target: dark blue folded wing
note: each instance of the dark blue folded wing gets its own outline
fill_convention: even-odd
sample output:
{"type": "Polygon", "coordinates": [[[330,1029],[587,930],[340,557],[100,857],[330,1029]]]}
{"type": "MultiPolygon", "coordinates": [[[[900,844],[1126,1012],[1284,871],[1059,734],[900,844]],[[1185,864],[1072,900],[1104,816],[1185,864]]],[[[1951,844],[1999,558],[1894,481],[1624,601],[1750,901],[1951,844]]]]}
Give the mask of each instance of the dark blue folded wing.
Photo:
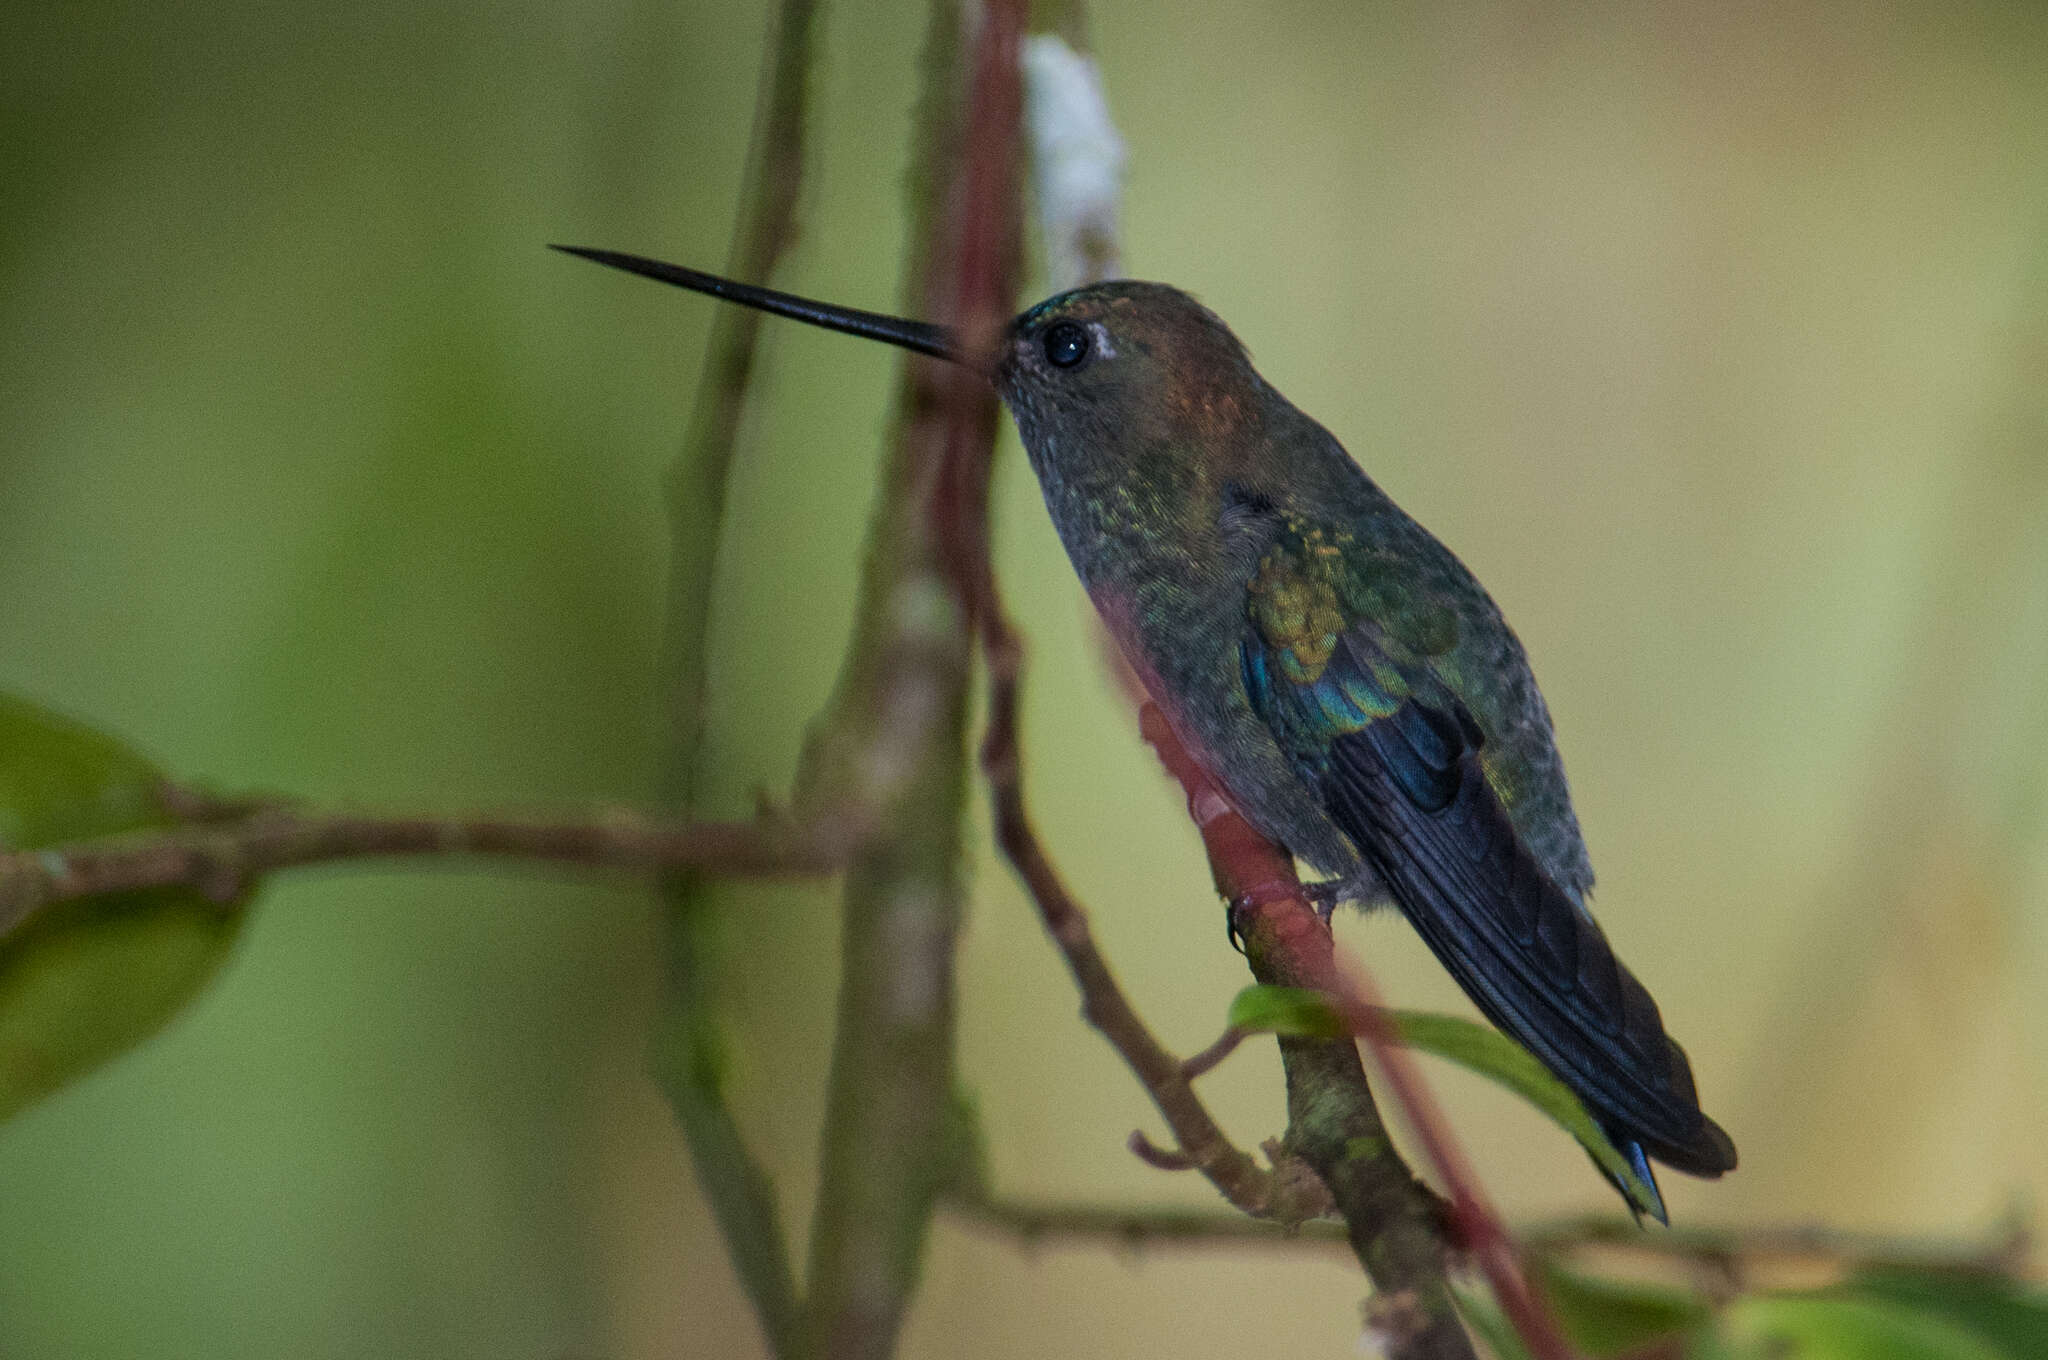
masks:
{"type": "Polygon", "coordinates": [[[1357,845],[1420,935],[1489,1019],[1531,1051],[1579,1096],[1617,1142],[1639,1141],[1650,1156],[1692,1174],[1717,1175],[1735,1165],[1733,1142],[1699,1109],[1685,1053],[1665,1034],[1655,1002],[1615,956],[1595,922],[1541,870],[1489,782],[1479,754],[1486,739],[1464,706],[1421,660],[1365,622],[1353,622],[1310,667],[1254,625],[1243,642],[1243,670],[1249,698],[1339,826],[1357,845]]]}

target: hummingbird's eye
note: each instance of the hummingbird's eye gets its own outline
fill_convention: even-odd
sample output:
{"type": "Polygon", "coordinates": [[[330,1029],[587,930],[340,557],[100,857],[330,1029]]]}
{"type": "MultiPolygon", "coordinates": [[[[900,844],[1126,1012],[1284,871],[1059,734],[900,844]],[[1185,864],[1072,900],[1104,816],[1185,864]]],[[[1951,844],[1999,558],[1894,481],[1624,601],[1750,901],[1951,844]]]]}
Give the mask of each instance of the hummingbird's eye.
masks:
{"type": "Polygon", "coordinates": [[[1049,326],[1043,334],[1042,342],[1047,361],[1057,368],[1074,368],[1089,356],[1090,338],[1086,329],[1072,322],[1062,321],[1049,326]]]}

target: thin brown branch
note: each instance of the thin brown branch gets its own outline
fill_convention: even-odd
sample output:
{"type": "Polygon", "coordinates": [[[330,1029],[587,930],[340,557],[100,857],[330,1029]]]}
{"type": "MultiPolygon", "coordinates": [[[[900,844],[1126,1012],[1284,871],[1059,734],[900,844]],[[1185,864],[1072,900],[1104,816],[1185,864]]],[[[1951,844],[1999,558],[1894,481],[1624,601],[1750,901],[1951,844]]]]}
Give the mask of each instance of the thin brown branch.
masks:
{"type": "Polygon", "coordinates": [[[748,876],[824,874],[844,868],[861,842],[864,820],[844,813],[799,823],[779,818],[740,822],[679,822],[622,810],[576,819],[535,819],[486,814],[448,817],[319,813],[274,806],[237,821],[127,834],[0,856],[0,935],[14,929],[35,913],[58,903],[138,889],[187,886],[224,902],[240,893],[260,874],[303,865],[397,858],[483,858],[642,870],[689,868],[748,876]]]}
{"type": "Polygon", "coordinates": [[[1142,1130],[1134,1129],[1126,1138],[1126,1147],[1135,1157],[1156,1169],[1173,1172],[1198,1170],[1196,1162],[1184,1153],[1159,1147],[1142,1130]]]}
{"type": "MultiPolygon", "coordinates": [[[[1847,1231],[1820,1224],[1773,1224],[1679,1227],[1647,1234],[1634,1221],[1614,1215],[1585,1215],[1527,1224],[1514,1235],[1523,1256],[1560,1255],[1589,1250],[1704,1264],[1725,1272],[1738,1267],[1745,1273],[1773,1266],[1832,1265],[1844,1271],[1893,1270],[1964,1272],[2011,1278],[2027,1272],[2034,1247],[2031,1231],[2017,1219],[1976,1238],[1936,1238],[1847,1231]]],[[[953,1192],[947,1203],[957,1216],[1004,1230],[1030,1242],[1053,1237],[1116,1241],[1139,1247],[1153,1243],[1244,1242],[1317,1249],[1346,1243],[1343,1227],[1316,1219],[1293,1227],[1231,1213],[1163,1206],[1038,1203],[979,1193],[953,1192]]]]}
{"type": "Polygon", "coordinates": [[[1182,1067],[1183,1074],[1191,1081],[1217,1067],[1251,1036],[1250,1032],[1234,1026],[1226,1029],[1222,1035],[1208,1047],[1184,1060],[1182,1067]]]}
{"type": "Polygon", "coordinates": [[[1045,1241],[1104,1242],[1128,1248],[1253,1245],[1295,1250],[1341,1248],[1346,1240],[1341,1225],[1319,1219],[1290,1225],[1233,1212],[1160,1206],[1113,1206],[1070,1203],[1035,1203],[994,1196],[953,1196],[946,1203],[953,1216],[1005,1233],[1030,1245],[1045,1241]]]}
{"type": "Polygon", "coordinates": [[[1529,1225],[1518,1233],[1518,1243],[1525,1254],[1561,1254],[1588,1248],[1704,1263],[1725,1271],[1746,1272],[1775,1265],[1831,1265],[1846,1270],[1889,1269],[1957,1271],[2004,1276],[2024,1274],[2033,1256],[2034,1237],[2024,1221],[2017,1217],[1976,1239],[1928,1238],[1848,1231],[1817,1224],[1776,1224],[1678,1227],[1647,1234],[1628,1219],[1594,1214],[1529,1225]]]}
{"type": "Polygon", "coordinates": [[[1046,929],[1066,961],[1082,995],[1084,1017],[1109,1040],[1146,1089],[1176,1137],[1179,1157],[1202,1172],[1229,1202],[1250,1215],[1290,1220],[1308,1216],[1308,1207],[1284,1197],[1280,1180],[1229,1141],[1194,1091],[1183,1063],[1157,1040],[1126,997],[1094,941],[1085,912],[1067,890],[1036,835],[1025,802],[1018,751],[1018,691],[1022,649],[986,581],[979,615],[984,654],[989,670],[989,716],[981,754],[982,771],[989,787],[997,841],[1037,906],[1046,929]]]}

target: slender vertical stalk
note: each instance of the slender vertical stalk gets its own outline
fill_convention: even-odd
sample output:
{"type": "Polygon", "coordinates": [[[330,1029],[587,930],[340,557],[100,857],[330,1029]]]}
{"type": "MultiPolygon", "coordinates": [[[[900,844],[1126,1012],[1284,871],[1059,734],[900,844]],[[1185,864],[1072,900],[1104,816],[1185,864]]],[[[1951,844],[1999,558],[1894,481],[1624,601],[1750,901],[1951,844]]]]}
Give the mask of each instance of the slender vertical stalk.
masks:
{"type": "MultiPolygon", "coordinates": [[[[671,533],[671,553],[667,664],[671,749],[661,774],[666,801],[689,807],[699,775],[706,690],[708,623],[730,468],[751,384],[762,314],[746,307],[712,308],[712,326],[683,448],[668,470],[666,491],[671,533]]],[[[765,283],[795,237],[805,151],[809,77],[819,0],[782,0],[762,72],[742,207],[728,254],[726,274],[745,281],[765,283]]]]}
{"type": "MultiPolygon", "coordinates": [[[[831,721],[811,753],[827,785],[852,783],[862,804],[884,808],[885,828],[848,873],[843,899],[842,973],[802,1348],[806,1356],[878,1360],[894,1351],[946,1170],[943,1148],[953,1087],[955,954],[961,912],[971,594],[960,589],[962,545],[985,542],[989,464],[998,417],[992,391],[961,369],[914,357],[904,363],[892,447],[881,476],[855,631],[831,721]]],[[[920,144],[911,180],[913,231],[906,309],[975,332],[989,313],[1010,303],[1018,198],[1010,168],[1016,121],[1014,20],[992,5],[969,36],[960,0],[935,0],[918,119],[920,144]]]]}
{"type": "MultiPolygon", "coordinates": [[[[705,927],[709,888],[701,875],[683,873],[664,880],[666,984],[649,1067],[681,1124],[701,1188],[725,1238],[735,1269],[777,1357],[793,1355],[799,1318],[798,1293],[771,1180],[746,1145],[722,1091],[722,1037],[716,1016],[705,927]]],[[[750,386],[760,317],[746,308],[716,308],[689,431],[668,478],[671,554],[666,667],[670,744],[661,773],[663,801],[679,810],[693,810],[701,758],[712,593],[729,470],[750,386]]],[[[728,260],[729,274],[764,282],[792,239],[803,166],[808,84],[818,0],[782,0],[763,69],[745,195],[728,260]]]]}

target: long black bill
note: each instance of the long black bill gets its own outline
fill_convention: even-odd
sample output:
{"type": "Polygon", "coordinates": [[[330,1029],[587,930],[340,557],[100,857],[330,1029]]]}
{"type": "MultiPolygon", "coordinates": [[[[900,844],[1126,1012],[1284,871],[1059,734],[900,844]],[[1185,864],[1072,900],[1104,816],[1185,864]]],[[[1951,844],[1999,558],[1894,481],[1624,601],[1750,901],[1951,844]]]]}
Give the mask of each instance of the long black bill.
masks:
{"type": "Polygon", "coordinates": [[[822,303],[627,253],[554,244],[553,249],[625,271],[832,330],[881,341],[952,362],[965,362],[951,331],[941,326],[822,303]]]}

